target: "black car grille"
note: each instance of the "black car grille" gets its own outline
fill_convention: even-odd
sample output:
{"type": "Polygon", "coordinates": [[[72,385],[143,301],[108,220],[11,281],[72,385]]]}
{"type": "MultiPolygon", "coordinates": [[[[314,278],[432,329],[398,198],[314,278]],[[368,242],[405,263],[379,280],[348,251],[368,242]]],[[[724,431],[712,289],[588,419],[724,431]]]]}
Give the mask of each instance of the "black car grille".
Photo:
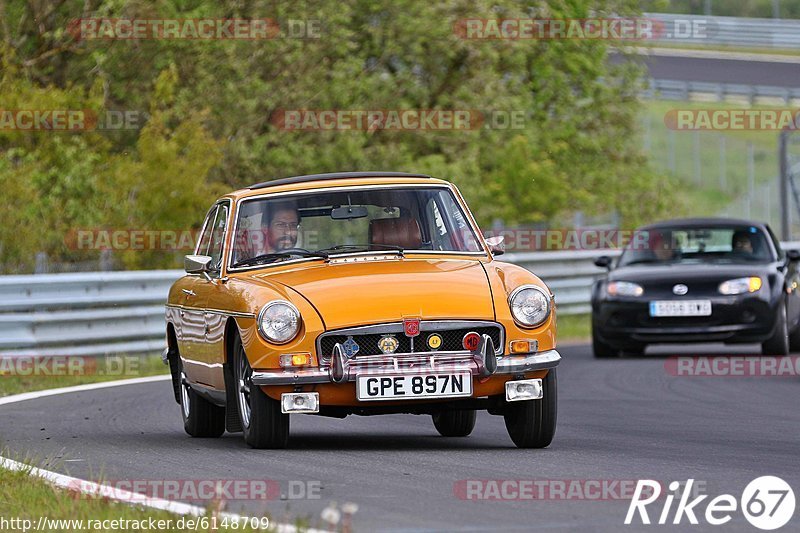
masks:
{"type": "Polygon", "coordinates": [[[492,338],[497,352],[501,353],[503,349],[501,326],[480,326],[464,328],[446,329],[426,329],[425,324],[420,327],[420,334],[414,338],[414,346],[411,350],[411,339],[405,336],[402,329],[388,333],[346,334],[328,333],[322,335],[318,342],[319,354],[322,360],[329,360],[336,343],[345,343],[350,336],[359,345],[359,349],[355,356],[376,355],[382,354],[378,345],[381,338],[385,335],[393,335],[399,343],[396,353],[430,352],[427,342],[428,337],[434,333],[442,336],[442,344],[436,351],[463,351],[462,339],[468,332],[475,332],[480,335],[487,334],[492,338]]]}

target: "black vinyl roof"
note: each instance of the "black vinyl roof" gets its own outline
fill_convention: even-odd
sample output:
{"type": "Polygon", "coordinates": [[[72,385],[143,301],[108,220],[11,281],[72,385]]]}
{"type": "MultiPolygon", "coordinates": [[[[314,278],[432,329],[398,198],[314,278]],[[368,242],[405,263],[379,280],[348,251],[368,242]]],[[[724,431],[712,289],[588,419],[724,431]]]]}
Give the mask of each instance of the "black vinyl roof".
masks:
{"type": "Polygon", "coordinates": [[[752,220],[718,217],[705,217],[703,218],[688,218],[667,220],[654,223],[643,226],[638,229],[643,230],[662,228],[686,227],[688,228],[695,227],[700,228],[708,226],[711,227],[719,227],[752,226],[759,228],[765,228],[765,223],[752,220]]]}
{"type": "Polygon", "coordinates": [[[300,183],[323,180],[331,180],[351,178],[396,178],[400,177],[421,178],[432,179],[429,175],[398,172],[387,172],[371,171],[369,172],[341,172],[305,175],[281,178],[252,185],[248,188],[252,190],[290,184],[300,183]]]}

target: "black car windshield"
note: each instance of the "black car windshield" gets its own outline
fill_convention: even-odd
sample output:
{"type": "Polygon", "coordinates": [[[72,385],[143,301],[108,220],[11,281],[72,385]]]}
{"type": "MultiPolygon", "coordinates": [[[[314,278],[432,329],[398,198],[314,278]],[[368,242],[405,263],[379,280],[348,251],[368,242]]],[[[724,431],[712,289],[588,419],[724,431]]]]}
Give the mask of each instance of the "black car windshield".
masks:
{"type": "Polygon", "coordinates": [[[639,232],[638,238],[633,239],[620,258],[619,266],[640,264],[699,263],[717,262],[722,263],[766,263],[774,260],[773,253],[769,245],[768,236],[759,228],[752,226],[696,227],[671,227],[653,228],[639,232]]]}
{"type": "Polygon", "coordinates": [[[439,252],[481,252],[482,248],[464,212],[450,189],[445,187],[394,187],[390,188],[359,188],[318,191],[244,200],[238,210],[231,263],[234,268],[282,261],[300,257],[325,257],[335,254],[366,252],[402,253],[412,251],[439,252]]]}

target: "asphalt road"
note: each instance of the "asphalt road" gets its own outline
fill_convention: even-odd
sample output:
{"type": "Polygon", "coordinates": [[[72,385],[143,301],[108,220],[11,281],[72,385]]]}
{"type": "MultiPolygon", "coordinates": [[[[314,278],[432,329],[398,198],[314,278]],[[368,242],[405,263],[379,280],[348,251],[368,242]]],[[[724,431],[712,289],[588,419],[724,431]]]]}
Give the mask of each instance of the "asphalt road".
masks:
{"type": "MultiPolygon", "coordinates": [[[[800,88],[800,66],[796,63],[788,63],[715,58],[701,58],[655,55],[648,56],[636,56],[636,60],[642,62],[647,68],[649,77],[657,79],[752,85],[760,85],[790,88],[800,88]]],[[[623,59],[619,56],[612,56],[611,62],[617,62],[623,59]]]]}
{"type": "MultiPolygon", "coordinates": [[[[467,438],[439,438],[428,417],[408,415],[335,419],[299,415],[294,417],[290,451],[257,451],[247,448],[237,434],[214,440],[194,440],[184,435],[179,412],[166,382],[68,394],[0,407],[0,439],[13,458],[25,455],[49,459],[49,468],[87,479],[138,480],[268,479],[277,481],[285,493],[291,481],[320,482],[320,499],[232,502],[228,509],[250,513],[270,512],[274,518],[307,517],[315,524],[328,502],[354,502],[360,507],[354,519],[355,531],[526,531],[533,530],[610,531],[756,531],[738,511],[725,526],[689,526],[685,520],[678,526],[622,526],[630,499],[596,500],[581,498],[507,501],[459,499],[458,480],[566,480],[631,480],[652,478],[666,483],[694,478],[711,496],[726,493],[738,498],[749,481],[763,475],[778,475],[791,484],[800,500],[800,378],[769,378],[671,377],[665,370],[665,354],[677,351],[662,349],[645,357],[595,362],[588,347],[563,347],[559,374],[559,423],[554,443],[546,450],[517,450],[508,438],[502,418],[480,413],[474,434],[467,438]]],[[[680,353],[752,353],[752,348],[686,347],[680,353]]],[[[782,531],[800,529],[799,512],[782,531]]],[[[650,515],[656,521],[664,503],[662,498],[650,515]]]]}

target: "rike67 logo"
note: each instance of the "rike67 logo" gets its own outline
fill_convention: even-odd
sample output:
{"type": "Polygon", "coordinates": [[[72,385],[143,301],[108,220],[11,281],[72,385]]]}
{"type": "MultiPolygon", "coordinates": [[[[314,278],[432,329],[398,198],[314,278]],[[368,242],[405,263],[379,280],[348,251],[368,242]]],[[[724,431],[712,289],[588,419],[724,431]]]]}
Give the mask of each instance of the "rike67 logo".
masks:
{"type": "MultiPolygon", "coordinates": [[[[761,530],[775,530],[787,524],[794,515],[796,502],[793,490],[783,479],[773,476],[762,476],[751,481],[745,488],[739,500],[729,494],[723,494],[715,497],[706,503],[704,513],[701,504],[710,496],[701,494],[690,500],[694,479],[688,479],[681,492],[681,483],[674,481],[669,484],[669,492],[663,499],[663,507],[658,515],[653,517],[659,525],[688,523],[694,525],[699,524],[698,516],[711,525],[722,525],[731,521],[739,509],[750,524],[761,530]],[[673,511],[673,503],[677,498],[678,502],[673,511]]],[[[639,480],[626,516],[624,524],[629,525],[639,521],[646,525],[651,524],[651,518],[648,512],[648,506],[654,503],[662,497],[662,485],[656,480],[639,480]]],[[[651,507],[650,511],[658,511],[657,504],[651,507]]]]}

